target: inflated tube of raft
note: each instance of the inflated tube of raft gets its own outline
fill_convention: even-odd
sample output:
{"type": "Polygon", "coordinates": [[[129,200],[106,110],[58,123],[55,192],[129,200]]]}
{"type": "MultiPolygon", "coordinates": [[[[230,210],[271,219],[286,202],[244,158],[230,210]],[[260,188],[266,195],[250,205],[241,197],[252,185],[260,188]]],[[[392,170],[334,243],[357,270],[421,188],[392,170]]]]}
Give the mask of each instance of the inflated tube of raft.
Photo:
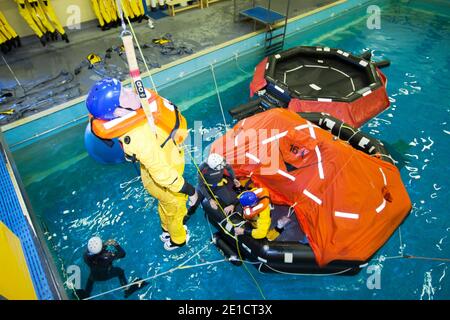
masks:
{"type": "MultiPolygon", "coordinates": [[[[319,112],[299,112],[298,114],[303,118],[330,132],[339,139],[346,141],[356,149],[370,155],[379,157],[383,160],[394,164],[394,160],[382,142],[371,136],[328,114],[319,112]]],[[[257,102],[262,104],[262,100],[260,97],[259,99],[252,101],[252,105],[244,104],[230,110],[230,114],[234,119],[239,120],[267,110],[267,108],[260,106],[259,108],[255,106],[257,102]]]]}
{"type": "Polygon", "coordinates": [[[340,120],[325,113],[313,112],[300,112],[299,115],[303,118],[313,123],[323,129],[328,131],[338,138],[349,143],[352,147],[369,155],[378,157],[383,160],[394,164],[394,160],[382,142],[375,138],[351,126],[340,120]]]}
{"type": "Polygon", "coordinates": [[[261,99],[257,98],[259,99],[252,100],[249,102],[238,106],[230,110],[229,109],[229,114],[235,119],[240,119],[266,110],[261,104],[261,99]]]}
{"type": "Polygon", "coordinates": [[[375,65],[380,69],[390,66],[391,62],[390,60],[381,60],[383,61],[375,62],[375,65]]]}
{"type": "Polygon", "coordinates": [[[213,239],[214,243],[219,250],[221,251],[231,264],[238,266],[242,266],[242,261],[240,260],[238,255],[236,251],[221,238],[220,233],[216,232],[213,239]]]}

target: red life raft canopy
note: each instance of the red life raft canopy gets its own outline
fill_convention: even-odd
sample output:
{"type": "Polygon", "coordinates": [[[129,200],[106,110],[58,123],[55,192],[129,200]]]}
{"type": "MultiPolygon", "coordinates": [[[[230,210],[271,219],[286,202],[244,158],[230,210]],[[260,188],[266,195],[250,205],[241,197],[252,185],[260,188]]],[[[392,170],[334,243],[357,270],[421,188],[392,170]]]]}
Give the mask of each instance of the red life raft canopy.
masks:
{"type": "Polygon", "coordinates": [[[335,260],[366,261],[384,244],[408,214],[411,208],[411,202],[403,184],[398,169],[390,163],[356,150],[344,141],[336,139],[332,134],[313,125],[289,109],[276,108],[242,120],[213,144],[211,151],[222,154],[231,165],[239,177],[251,177],[255,184],[268,189],[272,203],[286,205],[295,205],[296,216],[309,241],[319,266],[323,266],[335,260]]]}
{"type": "Polygon", "coordinates": [[[353,55],[342,50],[326,47],[315,47],[299,46],[266,58],[257,65],[250,87],[250,95],[252,96],[259,91],[264,90],[273,97],[288,104],[288,108],[296,112],[325,112],[355,127],[359,127],[384,110],[389,107],[390,103],[386,91],[386,85],[387,81],[385,75],[377,68],[375,63],[353,55]]]}

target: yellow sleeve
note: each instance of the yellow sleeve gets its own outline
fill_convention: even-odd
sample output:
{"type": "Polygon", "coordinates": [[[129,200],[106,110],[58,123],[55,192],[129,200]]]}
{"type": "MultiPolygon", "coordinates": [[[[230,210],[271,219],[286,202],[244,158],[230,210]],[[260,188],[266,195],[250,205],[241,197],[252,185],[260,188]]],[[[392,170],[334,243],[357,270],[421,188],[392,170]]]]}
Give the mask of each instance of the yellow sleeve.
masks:
{"type": "Polygon", "coordinates": [[[270,204],[269,206],[261,212],[260,213],[258,218],[256,222],[256,228],[252,230],[252,237],[255,239],[262,239],[266,237],[269,230],[271,224],[270,211],[270,204]]]}
{"type": "Polygon", "coordinates": [[[171,192],[179,192],[184,184],[184,178],[167,162],[165,153],[159,144],[155,136],[148,125],[142,125],[132,130],[126,134],[120,137],[125,153],[131,157],[135,156],[138,161],[143,165],[155,182],[162,187],[168,188],[171,192]]]}

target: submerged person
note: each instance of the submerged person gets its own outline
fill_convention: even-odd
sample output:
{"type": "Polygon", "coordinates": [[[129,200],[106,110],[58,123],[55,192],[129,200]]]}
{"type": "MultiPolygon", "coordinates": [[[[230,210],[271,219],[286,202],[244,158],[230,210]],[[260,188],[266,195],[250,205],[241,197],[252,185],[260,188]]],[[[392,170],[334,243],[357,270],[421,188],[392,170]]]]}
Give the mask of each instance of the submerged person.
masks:
{"type": "Polygon", "coordinates": [[[234,172],[231,165],[227,164],[224,157],[216,153],[211,153],[208,157],[206,161],[199,166],[198,180],[198,184],[197,188],[199,196],[196,204],[189,208],[187,218],[188,218],[193,214],[200,203],[206,198],[213,210],[218,210],[218,202],[228,216],[233,211],[238,202],[237,198],[237,194],[234,188],[239,188],[241,185],[234,172]],[[232,180],[231,185],[229,180],[232,180]]]}
{"type": "Polygon", "coordinates": [[[127,159],[133,162],[139,161],[142,183],[149,194],[158,200],[158,209],[162,231],[160,238],[163,242],[165,250],[173,250],[184,246],[189,239],[183,220],[187,212],[186,202],[195,203],[197,200],[197,193],[194,187],[183,178],[184,166],[184,152],[181,145],[186,136],[186,121],[174,105],[154,92],[146,90],[149,104],[154,118],[155,132],[152,128],[142,109],[139,98],[132,89],[122,87],[119,79],[105,78],[94,85],[89,92],[86,102],[87,107],[93,118],[100,121],[92,122],[93,133],[100,138],[105,140],[119,138],[127,159]]]}
{"type": "MultiPolygon", "coordinates": [[[[114,240],[109,240],[104,243],[102,241],[99,237],[92,237],[88,242],[87,249],[83,257],[85,262],[90,269],[90,272],[85,289],[77,292],[78,296],[83,299],[90,296],[95,282],[110,280],[117,277],[121,286],[127,286],[128,282],[126,278],[124,270],[122,268],[113,266],[114,261],[125,257],[126,254],[123,248],[114,240]]],[[[133,280],[133,284],[127,287],[124,292],[124,297],[128,298],[131,294],[147,285],[147,283],[138,279],[133,280]]]]}

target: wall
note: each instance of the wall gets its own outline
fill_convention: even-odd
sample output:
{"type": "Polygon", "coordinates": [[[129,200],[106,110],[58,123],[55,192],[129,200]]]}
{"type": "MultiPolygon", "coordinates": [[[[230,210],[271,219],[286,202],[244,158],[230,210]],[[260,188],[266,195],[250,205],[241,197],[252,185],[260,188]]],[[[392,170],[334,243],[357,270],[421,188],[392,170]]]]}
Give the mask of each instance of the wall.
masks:
{"type": "MultiPolygon", "coordinates": [[[[96,18],[93,11],[91,7],[91,0],[50,0],[60,21],[64,25],[62,26],[67,26],[67,21],[71,14],[67,12],[68,6],[73,5],[80,7],[80,14],[81,22],[84,22],[92,20],[96,18]]],[[[0,9],[4,14],[9,22],[18,34],[22,37],[34,34],[27,24],[18,11],[17,5],[14,0],[0,0],[0,9]]]]}

